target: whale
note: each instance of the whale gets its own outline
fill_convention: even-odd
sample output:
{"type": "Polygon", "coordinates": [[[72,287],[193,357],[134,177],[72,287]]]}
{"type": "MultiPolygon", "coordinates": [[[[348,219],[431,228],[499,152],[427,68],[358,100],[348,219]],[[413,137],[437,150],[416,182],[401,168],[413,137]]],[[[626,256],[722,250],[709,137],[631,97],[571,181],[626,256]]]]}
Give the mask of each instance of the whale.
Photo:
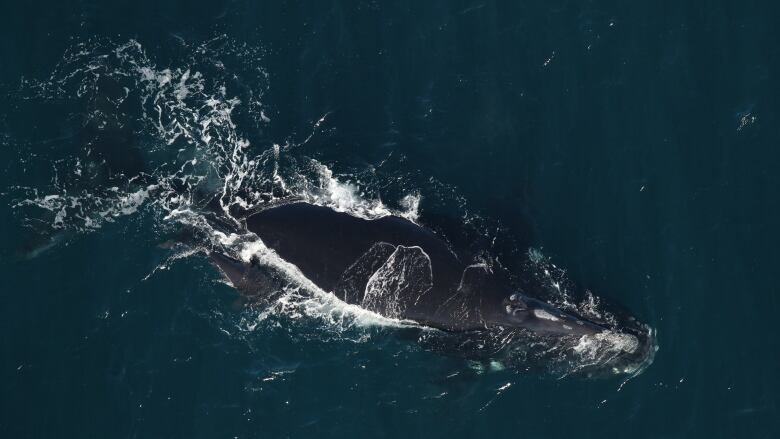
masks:
{"type": "MultiPolygon", "coordinates": [[[[401,216],[391,215],[370,219],[303,201],[289,201],[254,212],[240,212],[239,226],[243,232],[256,235],[268,249],[285,262],[291,264],[309,281],[322,290],[349,304],[356,305],[385,317],[435,331],[437,336],[420,336],[416,339],[433,349],[489,364],[509,362],[528,370],[529,361],[543,364],[572,360],[564,369],[594,377],[624,374],[635,376],[652,363],[657,347],[653,330],[618,305],[610,320],[590,318],[579,313],[576,307],[564,307],[542,298],[538,291],[528,291],[514,282],[506,275],[484,263],[468,263],[452,249],[446,240],[433,231],[401,216]],[[604,348],[599,341],[622,341],[615,346],[604,348]]],[[[245,297],[268,303],[274,301],[270,295],[281,290],[272,281],[265,264],[256,256],[237,255],[217,246],[205,250],[209,258],[228,282],[245,297]]],[[[226,231],[232,227],[230,220],[212,216],[212,225],[226,231]]]]}
{"type": "MultiPolygon", "coordinates": [[[[446,241],[430,230],[400,216],[390,215],[375,219],[365,219],[326,207],[303,202],[292,202],[253,213],[245,218],[245,228],[256,235],[283,260],[296,266],[304,276],[322,290],[332,293],[345,302],[356,305],[389,318],[416,322],[422,325],[450,332],[477,331],[495,328],[515,328],[546,336],[578,336],[599,334],[611,328],[566,311],[527,294],[495,274],[484,264],[466,264],[452,251],[446,241]]],[[[248,295],[262,294],[263,283],[255,263],[241,260],[219,251],[210,251],[210,258],[228,280],[238,289],[248,295]]]]}

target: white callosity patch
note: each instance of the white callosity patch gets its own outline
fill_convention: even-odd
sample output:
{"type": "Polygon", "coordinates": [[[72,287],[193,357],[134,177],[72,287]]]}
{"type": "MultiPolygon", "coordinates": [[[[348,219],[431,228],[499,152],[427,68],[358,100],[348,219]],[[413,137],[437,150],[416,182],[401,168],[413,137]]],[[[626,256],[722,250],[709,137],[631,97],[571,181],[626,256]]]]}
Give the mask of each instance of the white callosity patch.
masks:
{"type": "Polygon", "coordinates": [[[560,319],[552,314],[544,310],[540,309],[536,309],[532,312],[534,313],[535,317],[546,320],[555,321],[559,321],[560,319]]]}

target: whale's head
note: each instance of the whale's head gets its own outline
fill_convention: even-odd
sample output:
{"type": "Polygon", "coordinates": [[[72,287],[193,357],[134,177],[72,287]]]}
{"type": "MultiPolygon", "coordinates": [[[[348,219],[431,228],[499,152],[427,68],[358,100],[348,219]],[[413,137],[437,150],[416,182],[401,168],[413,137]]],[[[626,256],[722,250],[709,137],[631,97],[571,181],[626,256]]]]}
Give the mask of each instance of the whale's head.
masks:
{"type": "Polygon", "coordinates": [[[546,302],[527,296],[520,292],[515,292],[501,302],[502,309],[497,323],[508,326],[527,329],[539,335],[556,335],[561,336],[570,335],[574,336],[599,334],[607,329],[607,328],[564,311],[546,302]]]}
{"type": "Polygon", "coordinates": [[[582,372],[590,376],[607,374],[636,375],[650,365],[658,348],[653,330],[632,316],[622,313],[610,323],[594,321],[541,300],[536,299],[519,292],[515,292],[502,300],[493,323],[505,328],[515,328],[538,337],[553,338],[567,341],[558,346],[565,346],[573,360],[582,360],[582,372]]]}

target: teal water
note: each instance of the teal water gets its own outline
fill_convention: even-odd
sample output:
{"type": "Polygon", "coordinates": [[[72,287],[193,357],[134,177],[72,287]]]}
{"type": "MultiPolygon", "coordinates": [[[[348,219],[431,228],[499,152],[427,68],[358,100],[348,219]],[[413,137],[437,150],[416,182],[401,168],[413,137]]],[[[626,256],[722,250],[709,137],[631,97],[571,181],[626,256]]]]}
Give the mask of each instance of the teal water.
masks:
{"type": "Polygon", "coordinates": [[[145,2],[7,4],[0,28],[0,185],[2,237],[0,244],[0,430],[2,437],[420,437],[661,437],[770,438],[780,436],[778,413],[779,367],[777,270],[780,172],[778,8],[774,2],[405,2],[145,2]],[[158,246],[188,223],[200,190],[218,190],[226,180],[237,184],[229,193],[255,203],[272,197],[303,196],[369,216],[380,207],[413,215],[461,248],[476,249],[516,267],[530,244],[567,272],[565,278],[622,305],[656,330],[659,349],[652,365],[637,376],[590,379],[553,370],[491,367],[424,349],[392,327],[326,302],[287,302],[265,309],[245,305],[202,255],[179,255],[158,246]]]}

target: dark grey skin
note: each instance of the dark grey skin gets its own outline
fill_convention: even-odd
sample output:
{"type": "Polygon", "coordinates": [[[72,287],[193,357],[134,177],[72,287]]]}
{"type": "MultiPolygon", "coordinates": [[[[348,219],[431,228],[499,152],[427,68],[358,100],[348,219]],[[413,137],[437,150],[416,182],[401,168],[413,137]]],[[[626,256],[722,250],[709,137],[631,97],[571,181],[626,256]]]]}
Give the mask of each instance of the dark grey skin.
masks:
{"type": "MultiPolygon", "coordinates": [[[[297,266],[306,277],[323,290],[332,292],[346,302],[359,305],[388,317],[414,321],[423,325],[447,331],[469,331],[496,328],[523,328],[539,335],[572,336],[592,335],[605,331],[604,327],[563,311],[549,304],[525,295],[481,266],[464,264],[436,234],[404,218],[392,216],[369,220],[300,201],[267,209],[246,217],[246,229],[258,236],[283,259],[297,266]]],[[[236,288],[248,295],[259,295],[258,286],[264,284],[262,270],[255,270],[252,266],[217,252],[211,252],[211,259],[236,288]]]]}

